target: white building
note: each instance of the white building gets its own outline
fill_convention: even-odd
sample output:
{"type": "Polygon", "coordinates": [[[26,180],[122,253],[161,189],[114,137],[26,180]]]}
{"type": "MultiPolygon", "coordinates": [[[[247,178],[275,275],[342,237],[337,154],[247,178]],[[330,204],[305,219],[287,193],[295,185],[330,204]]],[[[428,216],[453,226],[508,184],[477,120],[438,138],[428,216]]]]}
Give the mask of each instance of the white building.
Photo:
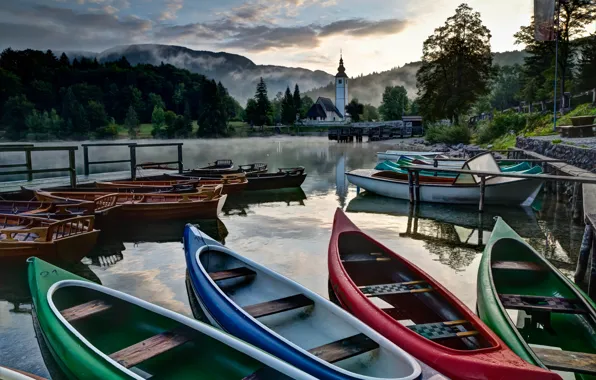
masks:
{"type": "Polygon", "coordinates": [[[346,106],[348,103],[348,77],[346,73],[342,57],[340,56],[338,71],[335,78],[335,105],[329,98],[319,97],[313,106],[309,110],[306,116],[307,120],[312,121],[319,121],[323,122],[336,121],[344,121],[347,119],[346,110],[346,106]]]}

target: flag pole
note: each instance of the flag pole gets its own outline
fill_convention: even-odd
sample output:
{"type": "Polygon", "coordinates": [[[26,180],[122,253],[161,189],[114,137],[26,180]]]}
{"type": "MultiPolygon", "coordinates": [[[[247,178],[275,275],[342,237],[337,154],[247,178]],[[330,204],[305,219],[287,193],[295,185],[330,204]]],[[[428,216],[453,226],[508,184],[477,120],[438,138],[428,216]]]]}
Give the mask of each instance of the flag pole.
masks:
{"type": "MultiPolygon", "coordinates": [[[[560,6],[559,1],[555,0],[554,4],[557,12],[556,26],[555,35],[556,48],[555,59],[555,67],[554,90],[554,95],[553,118],[553,132],[556,132],[557,128],[557,113],[556,115],[557,109],[557,87],[558,65],[558,60],[559,30],[559,26],[560,6]]],[[[563,106],[561,103],[561,107],[563,106]]]]}

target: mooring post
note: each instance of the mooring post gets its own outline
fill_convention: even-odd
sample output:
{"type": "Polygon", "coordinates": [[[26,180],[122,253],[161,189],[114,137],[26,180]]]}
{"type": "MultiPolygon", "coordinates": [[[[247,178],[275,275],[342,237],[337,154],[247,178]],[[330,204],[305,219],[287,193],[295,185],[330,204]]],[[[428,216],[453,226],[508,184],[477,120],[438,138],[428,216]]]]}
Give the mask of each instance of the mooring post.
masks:
{"type": "Polygon", "coordinates": [[[412,171],[408,169],[408,176],[409,194],[409,199],[412,204],[415,202],[414,196],[414,192],[413,175],[412,171]]]}
{"type": "Polygon", "coordinates": [[[584,281],[587,268],[589,260],[590,252],[592,245],[593,235],[592,228],[590,224],[586,224],[582,241],[581,245],[575,274],[574,275],[574,282],[579,285],[584,281]]]}
{"type": "Polygon", "coordinates": [[[181,144],[179,145],[178,146],[178,168],[179,174],[182,174],[183,172],[183,157],[182,148],[182,144],[181,144]]]}
{"type": "Polygon", "coordinates": [[[483,245],[483,215],[482,213],[478,213],[478,245],[481,246],[483,245]]]}
{"type": "Polygon", "coordinates": [[[579,194],[581,193],[582,187],[581,183],[575,182],[573,186],[572,207],[572,217],[574,221],[579,221],[583,217],[582,202],[579,201],[579,194]]]}
{"type": "Polygon", "coordinates": [[[593,225],[591,229],[592,239],[592,261],[590,277],[590,281],[588,290],[588,294],[592,299],[596,299],[596,260],[594,256],[596,252],[596,236],[595,238],[596,232],[593,225]]]}
{"type": "Polygon", "coordinates": [[[485,194],[485,189],[486,181],[485,176],[481,176],[480,191],[479,211],[479,212],[483,212],[484,208],[485,194]]]}
{"type": "Polygon", "coordinates": [[[130,146],[129,144],[130,154],[130,162],[131,178],[132,180],[136,180],[136,144],[131,144],[130,146]]]}
{"type": "Polygon", "coordinates": [[[76,186],[76,167],[75,156],[75,152],[72,148],[69,151],[69,167],[70,183],[71,187],[75,188],[76,186]]]}
{"type": "Polygon", "coordinates": [[[420,202],[420,173],[421,172],[417,171],[414,173],[415,185],[415,198],[416,202],[420,202]]]}
{"type": "Polygon", "coordinates": [[[84,145],[83,146],[84,164],[84,174],[85,176],[89,176],[89,161],[88,150],[88,146],[84,145]]]}
{"type": "Polygon", "coordinates": [[[27,171],[28,171],[27,175],[27,179],[28,181],[32,181],[33,180],[32,165],[32,154],[31,150],[25,150],[26,162],[27,171]]]}

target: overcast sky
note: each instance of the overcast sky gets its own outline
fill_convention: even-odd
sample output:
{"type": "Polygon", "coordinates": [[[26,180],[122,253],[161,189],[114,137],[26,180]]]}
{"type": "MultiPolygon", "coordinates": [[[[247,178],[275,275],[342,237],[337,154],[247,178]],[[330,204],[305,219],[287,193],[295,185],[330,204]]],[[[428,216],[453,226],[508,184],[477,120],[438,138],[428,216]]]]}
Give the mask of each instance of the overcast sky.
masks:
{"type": "MultiPolygon", "coordinates": [[[[136,43],[159,43],[180,45],[199,50],[225,51],[245,55],[256,63],[320,69],[335,74],[341,47],[343,52],[347,73],[351,76],[384,70],[420,59],[423,41],[454,12],[462,0],[216,0],[0,0],[0,47],[88,51],[99,52],[117,45],[136,43]]],[[[521,25],[529,23],[533,0],[472,0],[467,3],[480,13],[485,24],[491,30],[493,51],[520,49],[514,43],[513,35],[521,25]]]]}

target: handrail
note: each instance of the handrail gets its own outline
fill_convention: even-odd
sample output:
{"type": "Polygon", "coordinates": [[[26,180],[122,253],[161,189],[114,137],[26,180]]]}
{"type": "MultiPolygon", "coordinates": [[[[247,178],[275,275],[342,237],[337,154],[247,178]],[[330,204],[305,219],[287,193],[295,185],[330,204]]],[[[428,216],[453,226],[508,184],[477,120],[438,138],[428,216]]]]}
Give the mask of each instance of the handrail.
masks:
{"type": "Polygon", "coordinates": [[[22,145],[0,146],[0,153],[9,152],[25,152],[25,164],[16,164],[0,165],[0,168],[9,168],[26,167],[26,170],[12,171],[4,171],[0,172],[0,175],[15,175],[26,174],[28,182],[33,180],[33,174],[61,172],[68,171],[69,173],[71,187],[76,187],[76,169],[75,152],[79,148],[76,146],[52,146],[36,147],[31,144],[24,144],[22,145]],[[34,170],[32,162],[32,156],[31,152],[42,152],[45,151],[68,151],[69,159],[69,166],[65,168],[38,169],[34,170]]]}

